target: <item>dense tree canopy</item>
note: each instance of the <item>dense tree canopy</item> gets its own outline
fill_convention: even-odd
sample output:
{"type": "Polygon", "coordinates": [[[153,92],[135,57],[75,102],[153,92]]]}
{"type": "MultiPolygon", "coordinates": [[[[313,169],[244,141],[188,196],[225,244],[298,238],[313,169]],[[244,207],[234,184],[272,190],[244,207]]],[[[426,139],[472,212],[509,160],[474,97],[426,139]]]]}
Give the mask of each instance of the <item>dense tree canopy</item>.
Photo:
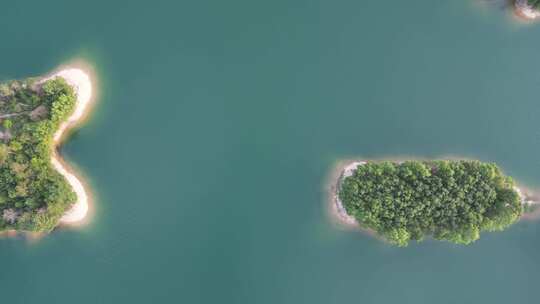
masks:
{"type": "Polygon", "coordinates": [[[11,229],[26,231],[50,231],[56,226],[60,218],[76,200],[76,196],[67,182],[50,164],[54,133],[58,128],[60,123],[67,118],[74,108],[75,104],[75,96],[72,88],[61,78],[57,78],[37,85],[34,79],[0,84],[0,231],[11,229]]]}
{"type": "Polygon", "coordinates": [[[408,161],[401,163],[388,162],[370,163],[358,166],[353,175],[342,180],[339,196],[348,214],[354,216],[360,224],[374,230],[391,243],[405,247],[411,239],[419,241],[427,236],[462,244],[468,244],[478,239],[481,231],[503,230],[517,220],[522,213],[523,209],[519,195],[515,189],[512,179],[503,175],[500,169],[494,164],[462,160],[464,161],[408,161]]]}

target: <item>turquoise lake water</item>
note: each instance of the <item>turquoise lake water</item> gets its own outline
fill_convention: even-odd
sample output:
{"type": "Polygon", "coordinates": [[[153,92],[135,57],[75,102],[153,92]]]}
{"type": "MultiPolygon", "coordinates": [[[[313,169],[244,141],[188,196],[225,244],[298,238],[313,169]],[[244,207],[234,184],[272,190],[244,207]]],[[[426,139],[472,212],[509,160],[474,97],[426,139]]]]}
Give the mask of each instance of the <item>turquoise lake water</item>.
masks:
{"type": "Polygon", "coordinates": [[[0,288],[2,303],[352,303],[538,303],[537,286],[540,279],[540,222],[523,222],[502,233],[485,233],[477,243],[467,247],[432,241],[397,249],[360,233],[338,229],[327,217],[325,205],[325,180],[338,159],[357,157],[370,158],[408,155],[429,158],[453,154],[497,163],[508,173],[529,186],[540,187],[540,60],[540,24],[520,24],[505,7],[504,1],[305,1],[190,0],[118,3],[109,1],[67,1],[3,2],[0,11],[0,80],[44,74],[73,58],[83,58],[95,67],[100,83],[100,100],[91,119],[61,148],[64,157],[77,166],[89,180],[96,198],[94,219],[81,229],[61,229],[35,243],[19,239],[0,239],[0,288]]]}

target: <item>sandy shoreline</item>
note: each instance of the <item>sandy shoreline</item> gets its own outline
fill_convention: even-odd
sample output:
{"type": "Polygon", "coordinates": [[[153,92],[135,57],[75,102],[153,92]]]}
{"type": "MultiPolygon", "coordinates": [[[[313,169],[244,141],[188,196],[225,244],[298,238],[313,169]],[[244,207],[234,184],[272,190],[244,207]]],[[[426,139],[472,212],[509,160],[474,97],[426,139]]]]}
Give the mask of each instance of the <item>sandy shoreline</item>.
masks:
{"type": "Polygon", "coordinates": [[[341,187],[342,182],[345,178],[353,175],[358,166],[368,163],[364,161],[354,161],[347,164],[341,168],[339,178],[338,176],[337,181],[335,184],[335,188],[332,194],[332,202],[331,206],[332,212],[337,219],[344,225],[350,227],[355,227],[359,226],[357,220],[352,216],[348,214],[339,196],[339,191],[341,187]]]}
{"type": "Polygon", "coordinates": [[[89,74],[80,68],[68,66],[40,80],[40,83],[58,77],[64,78],[67,83],[72,86],[76,95],[76,104],[73,113],[60,126],[53,136],[53,142],[51,162],[53,166],[60,174],[64,176],[76,194],[77,199],[72,208],[63,215],[60,220],[60,224],[74,224],[81,223],[87,216],[89,209],[89,193],[78,176],[64,162],[57,152],[57,147],[61,142],[65,134],[73,127],[80,123],[89,109],[92,101],[92,82],[89,74]]]}

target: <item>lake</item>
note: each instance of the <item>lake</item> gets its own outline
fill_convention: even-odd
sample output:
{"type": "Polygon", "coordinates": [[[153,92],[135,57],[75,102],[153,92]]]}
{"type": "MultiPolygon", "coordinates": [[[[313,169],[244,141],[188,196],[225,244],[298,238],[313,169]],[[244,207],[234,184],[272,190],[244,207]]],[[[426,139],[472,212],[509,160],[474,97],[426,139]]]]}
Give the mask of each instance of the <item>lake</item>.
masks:
{"type": "Polygon", "coordinates": [[[393,247],[356,231],[343,230],[332,223],[327,214],[325,184],[332,168],[340,159],[408,156],[431,158],[454,155],[498,163],[505,172],[528,186],[540,187],[539,73],[540,24],[519,23],[501,1],[456,0],[452,1],[285,1],[209,0],[129,2],[59,0],[34,2],[12,0],[0,9],[0,80],[41,75],[72,59],[81,58],[93,65],[99,78],[99,100],[91,119],[60,148],[64,157],[82,171],[93,191],[96,203],[90,225],[75,229],[60,229],[34,243],[20,238],[0,239],[2,303],[333,303],[536,303],[536,284],[540,279],[540,222],[521,222],[502,233],[486,233],[470,247],[430,240],[404,248],[393,247]]]}

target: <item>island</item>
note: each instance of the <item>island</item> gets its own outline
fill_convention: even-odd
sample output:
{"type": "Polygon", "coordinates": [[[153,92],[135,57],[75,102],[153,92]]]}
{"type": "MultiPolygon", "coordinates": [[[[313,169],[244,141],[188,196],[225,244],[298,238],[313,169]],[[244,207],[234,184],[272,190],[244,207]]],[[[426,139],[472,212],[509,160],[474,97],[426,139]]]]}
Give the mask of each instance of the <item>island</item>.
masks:
{"type": "Polygon", "coordinates": [[[527,19],[535,19],[539,17],[540,17],[540,0],[515,0],[515,10],[517,15],[527,19]]]}
{"type": "Polygon", "coordinates": [[[88,213],[88,194],[82,182],[58,154],[57,149],[67,131],[78,123],[84,117],[92,98],[92,85],[89,75],[85,70],[75,67],[66,67],[45,77],[11,81],[0,84],[0,232],[28,232],[45,233],[51,231],[60,224],[72,224],[81,222],[88,213]]]}
{"type": "Polygon", "coordinates": [[[399,246],[407,246],[410,240],[421,241],[427,237],[459,244],[469,244],[479,239],[481,231],[501,231],[516,222],[523,213],[525,203],[529,202],[528,198],[517,188],[512,178],[504,175],[498,165],[472,160],[442,160],[424,161],[412,160],[410,161],[385,161],[375,162],[355,161],[344,166],[338,178],[333,197],[333,208],[337,217],[342,223],[367,229],[392,244],[399,246]]]}

